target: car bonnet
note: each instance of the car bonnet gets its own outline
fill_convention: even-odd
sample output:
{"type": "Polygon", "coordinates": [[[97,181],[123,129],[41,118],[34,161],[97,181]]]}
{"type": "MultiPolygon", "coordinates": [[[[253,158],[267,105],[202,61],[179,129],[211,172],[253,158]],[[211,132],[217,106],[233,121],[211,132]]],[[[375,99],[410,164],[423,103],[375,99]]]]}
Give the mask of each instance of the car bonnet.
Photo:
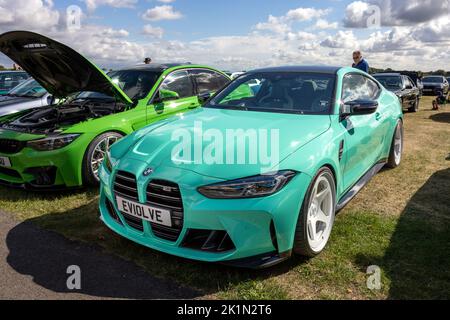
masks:
{"type": "Polygon", "coordinates": [[[127,103],[132,103],[132,100],[99,68],[74,50],[63,44],[39,34],[23,31],[14,31],[0,35],[0,51],[17,63],[50,93],[57,98],[63,98],[73,93],[84,91],[90,91],[102,93],[116,97],[127,103]]]}

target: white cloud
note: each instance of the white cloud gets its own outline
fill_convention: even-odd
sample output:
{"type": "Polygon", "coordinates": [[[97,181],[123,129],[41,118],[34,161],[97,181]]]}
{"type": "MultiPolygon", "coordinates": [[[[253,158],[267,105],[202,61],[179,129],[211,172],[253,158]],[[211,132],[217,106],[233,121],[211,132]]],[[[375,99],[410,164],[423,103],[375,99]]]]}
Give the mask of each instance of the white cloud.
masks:
{"type": "Polygon", "coordinates": [[[296,21],[311,21],[309,20],[320,18],[325,16],[329,14],[331,11],[330,9],[326,9],[304,8],[299,8],[288,11],[288,12],[285,16],[287,20],[296,21]]]}
{"type": "Polygon", "coordinates": [[[163,28],[159,27],[155,27],[149,24],[148,24],[144,26],[143,30],[143,34],[153,37],[161,39],[163,37],[164,33],[164,32],[163,28]]]}
{"type": "MultiPolygon", "coordinates": [[[[319,19],[327,15],[331,12],[331,9],[325,9],[305,8],[302,7],[290,10],[284,15],[279,17],[270,14],[266,22],[261,22],[254,26],[254,30],[264,31],[268,31],[279,34],[286,34],[291,31],[291,27],[294,22],[302,22],[309,21],[315,19],[319,19]]],[[[329,28],[334,26],[335,25],[330,25],[329,28]]]]}
{"type": "Polygon", "coordinates": [[[117,8],[134,8],[134,7],[138,1],[139,0],[84,0],[89,11],[94,11],[97,7],[101,6],[106,5],[117,8]]]}
{"type": "Polygon", "coordinates": [[[146,20],[152,21],[167,20],[174,20],[182,18],[182,14],[178,11],[174,10],[173,6],[167,5],[163,5],[161,6],[157,6],[151,9],[149,9],[143,14],[142,18],[146,20]]]}
{"type": "MultiPolygon", "coordinates": [[[[20,0],[12,1],[0,0],[0,32],[21,29],[36,31],[69,45],[102,67],[121,67],[137,63],[147,56],[152,57],[155,62],[194,62],[212,65],[219,68],[235,70],[256,68],[269,65],[298,64],[351,65],[351,54],[354,49],[361,49],[372,66],[397,68],[429,70],[448,67],[447,63],[450,59],[448,48],[450,44],[450,29],[448,16],[438,17],[427,22],[420,22],[406,26],[397,26],[381,29],[368,35],[355,30],[339,29],[334,30],[336,22],[331,23],[325,18],[330,10],[292,10],[281,16],[270,16],[267,20],[258,24],[251,30],[238,36],[222,36],[186,41],[181,40],[171,41],[164,40],[164,30],[152,23],[143,26],[142,34],[131,35],[126,29],[83,23],[81,29],[69,33],[66,29],[64,11],[58,12],[49,1],[35,0],[20,0]],[[145,36],[153,37],[150,42],[145,36]],[[303,22],[300,28],[296,22],[303,22]]],[[[150,16],[151,19],[159,20],[173,16],[154,11],[150,16]]],[[[96,5],[119,4],[113,1],[95,1],[96,5]]],[[[176,13],[173,7],[168,11],[176,13]]],[[[352,13],[358,12],[353,6],[352,13]]],[[[0,58],[2,65],[6,59],[0,58]]]]}
{"type": "Polygon", "coordinates": [[[324,19],[318,19],[315,25],[315,28],[318,29],[324,30],[327,29],[337,29],[338,27],[338,22],[335,22],[331,23],[324,19]]]}
{"type": "Polygon", "coordinates": [[[289,25],[287,23],[283,22],[283,19],[281,18],[270,15],[267,22],[262,22],[257,24],[255,27],[256,30],[263,30],[270,31],[272,32],[281,34],[289,32],[291,29],[289,25]]]}
{"type": "Polygon", "coordinates": [[[357,47],[359,46],[358,40],[351,30],[349,31],[345,31],[339,30],[336,35],[330,36],[329,36],[324,40],[321,43],[322,46],[330,48],[340,48],[357,49],[361,49],[357,47]]]}
{"type": "Polygon", "coordinates": [[[376,6],[381,14],[380,21],[382,26],[413,26],[422,23],[428,22],[441,17],[448,17],[450,13],[450,4],[449,0],[368,0],[366,1],[355,1],[349,4],[346,9],[346,13],[344,21],[344,26],[352,28],[367,28],[367,21],[369,17],[375,13],[374,6],[376,6]]]}
{"type": "Polygon", "coordinates": [[[53,4],[52,1],[33,0],[18,0],[12,1],[4,0],[0,0],[0,27],[2,31],[6,28],[11,30],[10,26],[12,25],[17,29],[33,29],[37,30],[50,29],[58,25],[60,16],[59,12],[53,8],[53,4]]]}
{"type": "Polygon", "coordinates": [[[172,3],[176,1],[177,0],[156,0],[159,2],[169,4],[167,3],[172,3]]]}

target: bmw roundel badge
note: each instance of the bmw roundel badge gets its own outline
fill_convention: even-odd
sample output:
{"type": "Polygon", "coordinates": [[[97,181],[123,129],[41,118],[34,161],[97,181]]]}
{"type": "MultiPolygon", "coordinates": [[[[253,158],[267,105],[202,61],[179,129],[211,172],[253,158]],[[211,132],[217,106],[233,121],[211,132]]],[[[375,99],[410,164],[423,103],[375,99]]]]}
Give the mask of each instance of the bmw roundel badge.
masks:
{"type": "Polygon", "coordinates": [[[143,175],[146,177],[150,175],[154,172],[154,169],[152,168],[148,168],[144,170],[143,175]]]}

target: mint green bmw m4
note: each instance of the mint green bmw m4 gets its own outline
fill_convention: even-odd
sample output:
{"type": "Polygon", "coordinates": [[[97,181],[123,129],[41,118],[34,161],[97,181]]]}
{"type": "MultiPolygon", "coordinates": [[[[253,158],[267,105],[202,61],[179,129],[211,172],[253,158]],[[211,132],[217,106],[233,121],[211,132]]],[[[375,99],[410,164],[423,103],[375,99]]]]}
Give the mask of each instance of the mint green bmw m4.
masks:
{"type": "Polygon", "coordinates": [[[401,164],[403,145],[403,114],[398,98],[367,73],[351,68],[315,67],[278,67],[252,71],[242,75],[212,97],[204,97],[203,108],[153,124],[135,132],[112,146],[100,170],[101,190],[100,204],[101,218],[108,227],[121,236],[153,249],[181,257],[208,262],[219,262],[242,267],[263,268],[277,264],[296,254],[312,258],[323,251],[330,239],[336,213],[344,207],[382,167],[395,168],[401,164]]]}

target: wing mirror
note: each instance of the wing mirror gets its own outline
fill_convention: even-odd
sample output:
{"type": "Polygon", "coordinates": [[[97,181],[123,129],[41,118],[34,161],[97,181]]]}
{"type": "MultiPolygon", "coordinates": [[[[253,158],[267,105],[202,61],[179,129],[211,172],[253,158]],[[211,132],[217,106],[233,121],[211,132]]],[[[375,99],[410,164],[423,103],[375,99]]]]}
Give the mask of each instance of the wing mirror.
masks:
{"type": "Polygon", "coordinates": [[[203,104],[211,98],[212,94],[210,92],[206,92],[198,95],[198,100],[200,104],[203,104]]]}
{"type": "Polygon", "coordinates": [[[55,104],[56,101],[55,100],[54,96],[50,95],[48,96],[47,97],[47,103],[48,105],[52,105],[55,104]]]}
{"type": "Polygon", "coordinates": [[[153,103],[161,103],[167,101],[171,101],[180,99],[179,95],[177,92],[168,90],[161,89],[155,97],[153,101],[153,103]]]}
{"type": "Polygon", "coordinates": [[[375,113],[378,108],[379,105],[377,101],[373,100],[353,100],[355,101],[350,101],[343,104],[341,114],[344,117],[362,115],[367,115],[375,113]]]}

